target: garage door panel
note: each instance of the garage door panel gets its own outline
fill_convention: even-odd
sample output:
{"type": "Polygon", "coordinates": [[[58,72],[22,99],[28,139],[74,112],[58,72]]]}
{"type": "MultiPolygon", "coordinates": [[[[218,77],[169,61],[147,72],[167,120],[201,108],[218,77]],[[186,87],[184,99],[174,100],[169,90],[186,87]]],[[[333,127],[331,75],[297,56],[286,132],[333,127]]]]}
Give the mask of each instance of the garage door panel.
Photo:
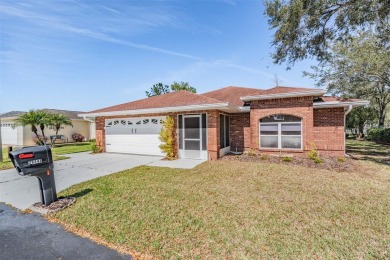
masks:
{"type": "Polygon", "coordinates": [[[18,144],[17,132],[17,128],[15,128],[13,124],[2,123],[1,132],[2,144],[5,145],[16,145],[18,144]]]}
{"type": "Polygon", "coordinates": [[[130,118],[112,119],[106,120],[106,151],[110,152],[155,155],[163,156],[163,153],[159,147],[160,143],[159,134],[163,126],[162,123],[165,117],[150,117],[148,118],[130,118]]]}
{"type": "Polygon", "coordinates": [[[108,144],[115,145],[160,145],[161,142],[158,135],[135,135],[137,136],[131,135],[107,135],[106,139],[106,143],[108,144]]]}

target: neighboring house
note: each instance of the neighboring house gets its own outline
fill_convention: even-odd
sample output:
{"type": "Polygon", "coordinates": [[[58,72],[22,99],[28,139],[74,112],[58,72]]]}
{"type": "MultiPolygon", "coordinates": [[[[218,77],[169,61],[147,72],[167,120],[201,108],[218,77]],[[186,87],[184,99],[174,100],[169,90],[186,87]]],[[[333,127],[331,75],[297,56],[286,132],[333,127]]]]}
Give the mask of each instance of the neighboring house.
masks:
{"type": "MultiPolygon", "coordinates": [[[[31,130],[31,126],[15,126],[14,120],[20,115],[26,113],[22,111],[12,111],[0,115],[1,119],[1,130],[2,144],[5,146],[9,145],[22,146],[35,145],[34,139],[35,135],[31,130]]],[[[73,111],[50,109],[40,109],[48,113],[53,113],[62,114],[70,118],[72,122],[73,126],[62,126],[58,134],[67,137],[69,142],[73,142],[72,134],[77,133],[82,135],[88,140],[94,138],[95,128],[95,124],[82,118],[77,115],[84,112],[77,111],[73,111]]],[[[55,130],[50,127],[45,127],[45,136],[50,137],[48,136],[55,135],[55,130]]],[[[42,135],[38,126],[38,134],[42,135]]]]}
{"type": "Polygon", "coordinates": [[[368,105],[368,101],[352,99],[348,100],[322,96],[327,92],[320,89],[277,87],[267,90],[237,87],[227,87],[202,94],[196,94],[185,91],[174,92],[101,109],[78,115],[87,119],[96,121],[96,135],[97,143],[107,152],[161,155],[159,135],[163,121],[167,115],[173,116],[175,121],[178,155],[182,158],[189,158],[215,160],[230,151],[246,151],[251,150],[263,153],[284,153],[300,155],[312,149],[314,143],[320,153],[333,156],[344,156],[345,148],[345,136],[344,129],[345,115],[354,107],[368,105]]]}

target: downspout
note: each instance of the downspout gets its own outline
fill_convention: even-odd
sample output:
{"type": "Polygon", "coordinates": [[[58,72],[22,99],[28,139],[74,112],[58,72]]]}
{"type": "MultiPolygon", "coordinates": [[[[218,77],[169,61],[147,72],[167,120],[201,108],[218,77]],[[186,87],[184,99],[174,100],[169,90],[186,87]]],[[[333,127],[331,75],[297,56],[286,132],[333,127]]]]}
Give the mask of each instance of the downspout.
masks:
{"type": "Polygon", "coordinates": [[[353,106],[351,105],[349,105],[347,110],[345,111],[344,116],[344,155],[347,156],[346,151],[346,118],[347,114],[349,114],[353,108],[353,106]]]}

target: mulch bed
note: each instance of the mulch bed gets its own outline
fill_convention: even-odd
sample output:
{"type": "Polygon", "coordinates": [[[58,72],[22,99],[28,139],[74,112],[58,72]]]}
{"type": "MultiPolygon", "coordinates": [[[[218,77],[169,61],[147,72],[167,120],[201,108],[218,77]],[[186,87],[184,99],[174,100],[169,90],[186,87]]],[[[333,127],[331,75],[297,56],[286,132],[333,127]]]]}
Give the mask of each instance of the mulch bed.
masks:
{"type": "Polygon", "coordinates": [[[33,208],[34,207],[44,210],[48,214],[57,212],[64,209],[69,206],[76,202],[76,198],[74,197],[59,197],[57,201],[53,202],[49,205],[47,206],[45,205],[40,202],[33,204],[33,208]]]}
{"type": "Polygon", "coordinates": [[[235,161],[246,162],[265,162],[281,164],[288,165],[294,165],[303,167],[321,169],[325,169],[340,172],[354,172],[358,171],[361,167],[355,159],[349,158],[345,158],[345,162],[338,161],[338,158],[321,156],[320,155],[321,163],[316,163],[312,160],[304,156],[297,156],[291,157],[291,161],[284,161],[283,159],[287,155],[278,156],[280,155],[250,155],[246,154],[238,155],[228,154],[221,158],[221,160],[235,161]]]}

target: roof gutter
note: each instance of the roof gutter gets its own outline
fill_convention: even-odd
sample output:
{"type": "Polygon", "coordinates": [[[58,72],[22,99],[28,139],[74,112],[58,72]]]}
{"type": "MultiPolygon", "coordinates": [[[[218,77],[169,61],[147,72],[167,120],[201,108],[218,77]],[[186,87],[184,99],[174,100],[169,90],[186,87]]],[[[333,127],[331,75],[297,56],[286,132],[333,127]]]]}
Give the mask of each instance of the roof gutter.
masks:
{"type": "Polygon", "coordinates": [[[174,112],[193,111],[206,110],[217,109],[221,109],[239,111],[238,108],[228,103],[216,103],[214,104],[203,104],[199,105],[181,106],[171,107],[153,108],[133,110],[114,111],[106,112],[86,113],[80,114],[77,116],[85,117],[108,116],[129,115],[150,114],[163,113],[174,112]]]}
{"type": "Polygon", "coordinates": [[[364,100],[362,101],[355,101],[343,102],[335,101],[329,102],[313,103],[313,108],[329,108],[346,107],[350,107],[348,106],[356,107],[369,105],[371,103],[368,101],[364,100]]]}
{"type": "Polygon", "coordinates": [[[244,102],[248,101],[261,100],[271,99],[290,98],[294,97],[313,96],[321,96],[327,93],[327,91],[325,90],[320,89],[318,90],[313,90],[294,92],[286,93],[258,95],[250,96],[245,96],[239,98],[244,102]]]}

